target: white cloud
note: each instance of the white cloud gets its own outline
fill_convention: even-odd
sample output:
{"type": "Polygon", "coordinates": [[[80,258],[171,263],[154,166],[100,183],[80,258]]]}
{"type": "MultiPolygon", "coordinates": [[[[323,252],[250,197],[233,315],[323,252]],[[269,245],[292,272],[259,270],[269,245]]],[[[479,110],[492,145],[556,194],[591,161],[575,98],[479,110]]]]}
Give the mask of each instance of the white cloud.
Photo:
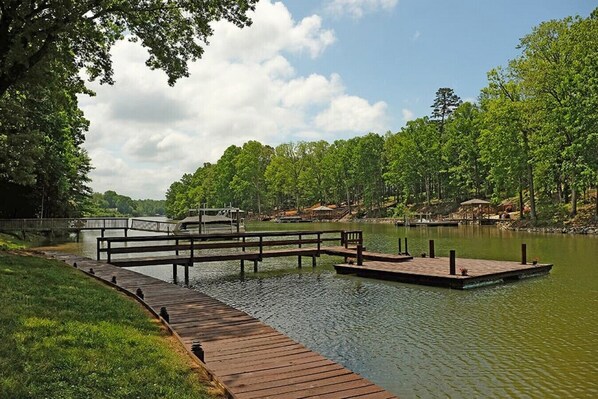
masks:
{"type": "Polygon", "coordinates": [[[374,12],[381,10],[388,11],[393,9],[397,4],[399,0],[328,0],[326,7],[327,10],[333,14],[338,16],[347,14],[357,19],[362,17],[364,14],[374,12]]]}
{"type": "Polygon", "coordinates": [[[414,119],[414,115],[413,111],[409,110],[410,109],[403,108],[401,111],[403,119],[406,122],[410,121],[414,119]]]}
{"type": "Polygon", "coordinates": [[[102,192],[109,189],[137,198],[162,198],[169,185],[186,173],[191,173],[205,162],[215,162],[229,145],[241,145],[249,139],[272,145],[293,140],[335,139],[334,132],[359,133],[386,130],[386,103],[369,104],[365,99],[349,95],[339,74],[299,76],[285,55],[289,53],[315,57],[334,41],[334,33],[322,27],[320,18],[312,15],[296,23],[282,3],[263,0],[257,6],[253,25],[241,31],[232,24],[218,23],[210,45],[206,49],[203,59],[190,65],[190,77],[179,81],[174,87],[168,87],[164,72],[149,70],[144,63],[148,53],[136,43],[120,42],[112,50],[116,84],[112,86],[93,85],[97,97],[81,98],[80,104],[91,124],[85,145],[89,152],[95,169],[91,173],[93,190],[102,192]]]}
{"type": "Polygon", "coordinates": [[[333,99],[328,109],[324,110],[316,116],[315,121],[316,126],[329,132],[334,132],[349,131],[356,132],[379,131],[383,129],[385,121],[386,103],[381,102],[371,105],[365,100],[359,97],[344,95],[333,99]]]}

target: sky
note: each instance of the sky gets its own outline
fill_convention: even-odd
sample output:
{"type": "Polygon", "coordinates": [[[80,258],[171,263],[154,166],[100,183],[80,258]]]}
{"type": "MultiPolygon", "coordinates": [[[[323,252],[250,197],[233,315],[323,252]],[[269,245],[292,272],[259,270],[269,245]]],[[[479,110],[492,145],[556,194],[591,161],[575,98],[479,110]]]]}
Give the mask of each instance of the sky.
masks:
{"type": "Polygon", "coordinates": [[[345,139],[373,132],[381,134],[399,131],[409,120],[430,115],[437,88],[450,87],[465,101],[476,101],[480,91],[487,83],[486,72],[519,56],[518,41],[541,22],[573,15],[587,17],[598,4],[588,0],[293,0],[260,0],[252,16],[253,26],[241,30],[226,22],[213,23],[214,33],[202,59],[190,64],[190,77],[179,80],[174,87],[168,86],[165,72],[149,70],[144,64],[148,54],[138,43],[120,42],[112,49],[115,85],[88,84],[96,93],[95,97],[80,96],[80,106],[91,125],[84,145],[92,160],[91,187],[96,193],[112,190],[135,199],[163,199],[170,184],[207,162],[216,162],[227,147],[253,140],[273,146],[287,142],[345,139]]]}

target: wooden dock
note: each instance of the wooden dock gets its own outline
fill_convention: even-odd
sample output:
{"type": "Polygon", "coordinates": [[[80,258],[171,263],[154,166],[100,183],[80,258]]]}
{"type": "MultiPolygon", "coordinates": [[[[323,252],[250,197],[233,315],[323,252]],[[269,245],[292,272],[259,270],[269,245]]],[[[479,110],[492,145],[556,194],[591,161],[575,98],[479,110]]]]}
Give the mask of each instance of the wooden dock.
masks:
{"type": "Polygon", "coordinates": [[[394,395],[355,373],[309,349],[245,313],[204,294],[106,263],[64,253],[48,252],[46,253],[71,265],[76,262],[79,269],[88,272],[92,267],[95,276],[108,283],[114,279],[119,287],[134,295],[138,288],[142,290],[145,303],[157,313],[164,306],[169,316],[169,326],[180,338],[189,351],[195,341],[201,342],[205,357],[205,367],[227,390],[230,397],[241,399],[276,398],[322,398],[392,399],[394,395]]]}
{"type": "Polygon", "coordinates": [[[450,258],[414,258],[409,261],[397,263],[375,261],[365,262],[361,266],[346,263],[334,265],[338,274],[354,274],[358,276],[372,278],[402,282],[459,289],[466,289],[522,279],[523,278],[549,274],[553,264],[537,264],[502,261],[473,259],[460,258],[455,260],[456,268],[467,269],[466,277],[457,271],[451,275],[450,258]]]}

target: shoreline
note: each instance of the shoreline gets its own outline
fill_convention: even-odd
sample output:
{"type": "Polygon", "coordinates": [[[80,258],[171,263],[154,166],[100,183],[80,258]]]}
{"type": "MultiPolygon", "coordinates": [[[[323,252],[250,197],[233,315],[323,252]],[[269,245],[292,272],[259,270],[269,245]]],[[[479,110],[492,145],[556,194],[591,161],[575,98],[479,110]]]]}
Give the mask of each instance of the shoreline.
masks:
{"type": "MultiPolygon", "coordinates": [[[[593,225],[577,226],[566,227],[562,226],[514,226],[512,225],[514,221],[508,222],[503,222],[496,223],[496,227],[503,230],[518,231],[533,233],[562,234],[589,235],[598,235],[598,226],[593,225]]],[[[403,219],[397,218],[362,218],[360,219],[354,219],[345,222],[356,223],[389,224],[393,224],[398,221],[403,221],[403,219]]]]}

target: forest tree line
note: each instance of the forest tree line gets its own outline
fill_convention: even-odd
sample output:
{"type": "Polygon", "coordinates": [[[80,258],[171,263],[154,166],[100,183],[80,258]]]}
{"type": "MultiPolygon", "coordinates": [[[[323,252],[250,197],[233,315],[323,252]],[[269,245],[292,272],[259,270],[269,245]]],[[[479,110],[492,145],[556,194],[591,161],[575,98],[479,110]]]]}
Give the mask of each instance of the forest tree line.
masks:
{"type": "Polygon", "coordinates": [[[401,204],[439,201],[459,201],[473,197],[489,198],[497,203],[504,199],[516,197],[530,209],[530,218],[547,217],[563,211],[575,216],[579,201],[598,185],[598,8],[588,18],[572,17],[542,23],[520,41],[521,54],[505,66],[492,69],[476,103],[463,102],[451,88],[441,88],[437,91],[430,115],[410,121],[399,132],[373,133],[345,140],[284,143],[274,147],[254,141],[228,147],[216,163],[206,163],[171,185],[166,195],[166,215],[178,219],[200,204],[211,206],[235,205],[259,214],[290,208],[302,209],[316,203],[359,204],[363,212],[378,216],[388,198],[392,198],[401,204]]]}
{"type": "Polygon", "coordinates": [[[131,216],[135,217],[140,216],[156,216],[165,214],[165,200],[142,199],[136,200],[124,195],[121,195],[111,190],[101,193],[93,193],[83,215],[88,216],[111,217],[131,216]]]}

